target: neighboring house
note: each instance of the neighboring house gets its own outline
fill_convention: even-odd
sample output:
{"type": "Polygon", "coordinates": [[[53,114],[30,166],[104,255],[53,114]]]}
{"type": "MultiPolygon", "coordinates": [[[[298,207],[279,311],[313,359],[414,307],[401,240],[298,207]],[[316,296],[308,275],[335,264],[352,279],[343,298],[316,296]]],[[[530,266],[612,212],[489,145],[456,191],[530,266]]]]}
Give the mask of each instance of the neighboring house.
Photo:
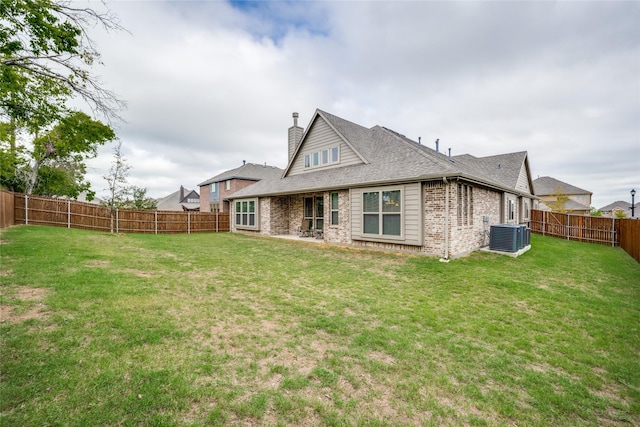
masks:
{"type": "Polygon", "coordinates": [[[327,242],[362,247],[417,252],[446,258],[460,256],[489,244],[488,233],[492,224],[507,223],[514,224],[527,223],[534,199],[527,152],[522,152],[479,158],[468,155],[451,157],[413,141],[398,133],[380,126],[366,128],[317,109],[305,131],[297,125],[297,113],[294,113],[294,126],[289,128],[288,165],[280,177],[262,180],[231,195],[231,231],[253,232],[263,235],[297,234],[311,226],[316,230],[313,234],[327,242]]]}
{"type": "Polygon", "coordinates": [[[593,193],[583,189],[574,186],[551,177],[539,177],[533,181],[535,195],[540,198],[540,204],[539,208],[542,210],[561,210],[577,214],[588,215],[591,210],[591,198],[593,193]],[[558,202],[558,196],[566,196],[567,200],[559,206],[555,206],[558,202]]]}
{"type": "MultiPolygon", "coordinates": [[[[608,217],[615,217],[617,212],[622,212],[626,218],[631,218],[631,203],[623,201],[617,201],[599,209],[603,216],[608,217]]],[[[635,205],[634,213],[638,213],[638,204],[635,205]]]]}
{"type": "Polygon", "coordinates": [[[157,210],[180,211],[199,211],[200,205],[200,197],[195,190],[189,190],[181,186],[179,190],[163,198],[157,200],[157,210]]]}
{"type": "Polygon", "coordinates": [[[243,161],[243,165],[239,167],[219,174],[199,184],[201,197],[200,200],[200,212],[229,212],[229,203],[227,199],[235,192],[265,178],[278,178],[284,173],[282,169],[272,166],[247,163],[243,161]]]}

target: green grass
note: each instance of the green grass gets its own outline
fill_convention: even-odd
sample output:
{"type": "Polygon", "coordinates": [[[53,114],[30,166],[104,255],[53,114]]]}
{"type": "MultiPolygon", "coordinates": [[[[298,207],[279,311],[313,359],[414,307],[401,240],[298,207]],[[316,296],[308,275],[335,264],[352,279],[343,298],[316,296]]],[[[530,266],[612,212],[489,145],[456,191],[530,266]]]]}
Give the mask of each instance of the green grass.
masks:
{"type": "Polygon", "coordinates": [[[194,425],[328,425],[611,426],[640,425],[640,266],[621,249],[532,236],[532,249],[518,259],[480,252],[445,264],[428,257],[366,251],[226,233],[193,235],[113,235],[55,228],[21,226],[2,231],[0,276],[1,343],[0,426],[47,425],[194,425]]]}

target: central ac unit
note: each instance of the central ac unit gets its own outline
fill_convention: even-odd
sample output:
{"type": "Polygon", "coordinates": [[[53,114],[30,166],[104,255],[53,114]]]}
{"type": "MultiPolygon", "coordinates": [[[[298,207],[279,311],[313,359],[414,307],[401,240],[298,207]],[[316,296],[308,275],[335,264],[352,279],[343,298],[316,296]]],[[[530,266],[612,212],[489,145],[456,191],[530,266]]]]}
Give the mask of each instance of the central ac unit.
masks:
{"type": "Polygon", "coordinates": [[[521,243],[522,245],[520,236],[523,234],[519,225],[503,224],[492,225],[490,231],[490,249],[492,250],[506,252],[515,252],[522,248],[521,243]]]}

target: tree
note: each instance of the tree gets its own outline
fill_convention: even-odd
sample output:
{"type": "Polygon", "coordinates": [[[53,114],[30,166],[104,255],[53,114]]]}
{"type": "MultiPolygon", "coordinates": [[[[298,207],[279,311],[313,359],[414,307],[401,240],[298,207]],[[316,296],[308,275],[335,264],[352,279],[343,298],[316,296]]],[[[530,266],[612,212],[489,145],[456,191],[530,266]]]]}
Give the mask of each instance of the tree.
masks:
{"type": "Polygon", "coordinates": [[[72,3],[62,0],[0,0],[0,164],[2,168],[0,179],[2,185],[15,191],[35,192],[41,194],[77,196],[81,190],[89,190],[89,184],[83,181],[85,170],[84,160],[95,155],[97,146],[116,137],[110,127],[89,119],[87,115],[70,110],[66,104],[74,97],[82,98],[96,115],[102,115],[109,124],[114,120],[119,120],[119,113],[126,105],[114,93],[104,88],[98,78],[91,73],[93,65],[99,62],[100,56],[86,30],[100,24],[106,30],[124,30],[110,11],[100,12],[88,7],[73,8],[72,3]],[[89,138],[78,140],[78,132],[89,138]]]}
{"type": "Polygon", "coordinates": [[[125,206],[132,209],[145,210],[155,210],[157,207],[157,201],[154,199],[147,196],[147,189],[134,186],[131,188],[131,192],[132,200],[127,200],[125,206]]]}
{"type": "Polygon", "coordinates": [[[602,212],[598,209],[592,206],[590,212],[590,216],[599,217],[603,216],[602,215],[602,212]]]}
{"type": "Polygon", "coordinates": [[[615,218],[622,219],[627,218],[627,216],[624,210],[618,209],[616,210],[615,211],[615,218]]]}
{"type": "Polygon", "coordinates": [[[560,189],[556,189],[554,194],[555,200],[551,202],[546,203],[553,212],[567,213],[565,205],[569,198],[566,194],[562,193],[560,189]]]}
{"type": "Polygon", "coordinates": [[[113,93],[102,86],[99,79],[90,73],[90,68],[101,58],[86,30],[99,24],[107,30],[123,30],[116,18],[110,12],[102,13],[89,8],[73,8],[69,2],[57,0],[1,0],[0,5],[0,105],[4,120],[16,126],[23,126],[33,133],[68,114],[66,102],[74,96],[79,96],[89,105],[93,112],[103,115],[108,122],[119,117],[118,113],[126,104],[113,93]]]}
{"type": "Polygon", "coordinates": [[[111,220],[110,224],[111,234],[114,230],[114,216],[117,209],[124,207],[127,201],[127,196],[131,193],[131,189],[128,185],[128,175],[131,168],[128,164],[122,153],[122,143],[120,140],[114,150],[114,159],[111,165],[108,175],[102,177],[107,181],[108,185],[109,197],[102,203],[109,208],[111,220]]]}
{"type": "Polygon", "coordinates": [[[24,173],[24,190],[25,194],[31,194],[38,184],[41,184],[37,194],[77,197],[81,191],[88,189],[88,183],[83,182],[85,171],[84,161],[96,156],[98,147],[115,139],[116,135],[110,127],[92,119],[86,114],[79,112],[73,112],[67,116],[63,117],[51,130],[36,138],[33,143],[33,148],[28,154],[29,160],[26,167],[22,169],[24,173]],[[54,190],[61,181],[67,184],[54,190]],[[47,187],[46,183],[52,184],[47,187]]]}

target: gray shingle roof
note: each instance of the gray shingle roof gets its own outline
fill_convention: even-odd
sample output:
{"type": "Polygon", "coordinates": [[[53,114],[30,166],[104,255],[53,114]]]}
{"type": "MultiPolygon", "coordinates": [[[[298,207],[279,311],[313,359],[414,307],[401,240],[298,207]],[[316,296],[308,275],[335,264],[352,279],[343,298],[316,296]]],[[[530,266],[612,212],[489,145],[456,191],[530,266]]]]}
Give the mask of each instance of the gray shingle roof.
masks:
{"type": "MultiPolygon", "coordinates": [[[[446,155],[413,141],[398,133],[380,126],[366,128],[318,109],[312,121],[322,118],[339,133],[356,152],[366,161],[362,164],[317,170],[295,175],[288,175],[288,169],[284,178],[271,178],[262,180],[233,194],[234,198],[297,193],[393,183],[440,179],[444,177],[460,177],[475,180],[495,187],[514,190],[520,170],[526,158],[526,152],[515,153],[487,158],[476,158],[472,156],[459,156],[450,158],[446,155]],[[501,164],[501,170],[492,169],[495,163],[501,164]]],[[[301,147],[306,142],[303,136],[301,147]]]]}
{"type": "Polygon", "coordinates": [[[592,192],[574,186],[551,177],[545,176],[533,180],[534,190],[535,194],[539,196],[542,195],[553,195],[559,192],[559,193],[568,195],[587,194],[593,194],[592,192]]]}
{"type": "Polygon", "coordinates": [[[215,182],[219,182],[234,179],[254,180],[257,181],[267,178],[281,177],[283,170],[277,167],[267,165],[263,165],[251,163],[247,163],[239,167],[223,172],[197,185],[200,186],[207,185],[215,182]]]}
{"type": "Polygon", "coordinates": [[[454,156],[454,159],[466,163],[469,167],[474,168],[478,174],[489,178],[496,181],[509,188],[516,188],[520,172],[528,153],[524,151],[478,158],[468,154],[458,156],[454,156]]]}
{"type": "MultiPolygon", "coordinates": [[[[601,212],[610,212],[615,210],[630,211],[631,207],[631,203],[624,201],[617,201],[603,207],[599,209],[601,212]]],[[[637,208],[637,204],[636,204],[636,210],[637,208]]]]}

